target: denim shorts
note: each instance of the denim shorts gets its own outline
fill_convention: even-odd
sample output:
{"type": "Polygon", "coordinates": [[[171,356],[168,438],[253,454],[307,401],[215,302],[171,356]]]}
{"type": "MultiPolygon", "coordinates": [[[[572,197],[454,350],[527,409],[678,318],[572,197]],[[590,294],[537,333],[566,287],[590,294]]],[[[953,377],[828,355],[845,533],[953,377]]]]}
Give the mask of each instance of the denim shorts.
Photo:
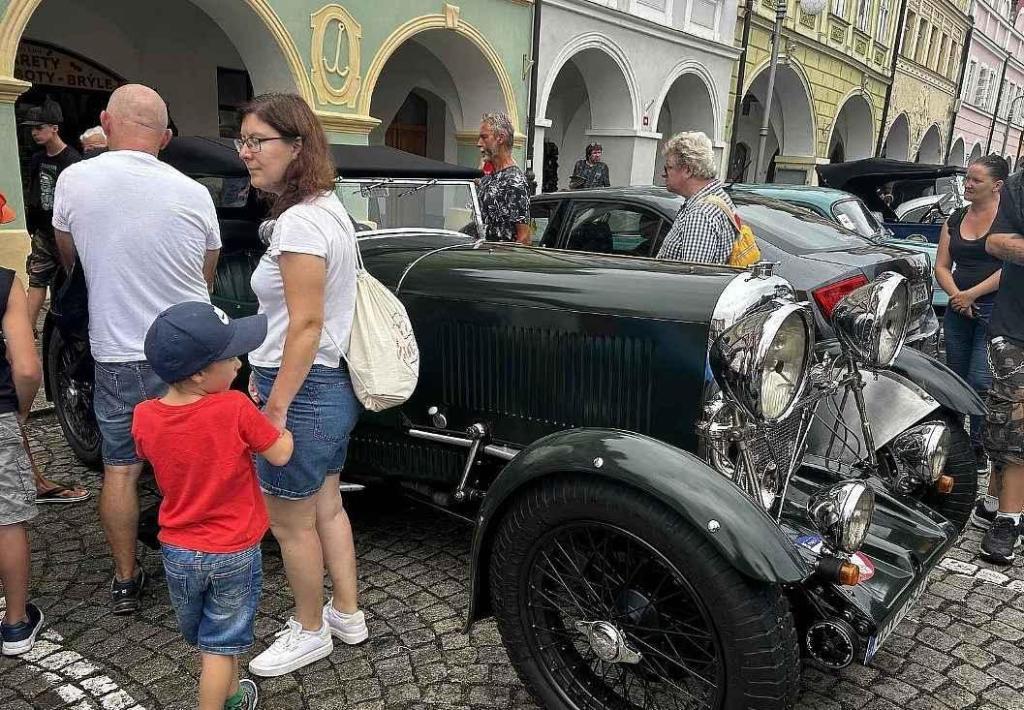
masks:
{"type": "Polygon", "coordinates": [[[187,642],[204,652],[219,655],[239,655],[250,649],[254,641],[254,621],[261,594],[262,580],[261,550],[258,544],[245,550],[229,553],[208,553],[189,550],[164,544],[162,548],[163,563],[171,602],[182,634],[187,642]]]}
{"type": "Polygon", "coordinates": [[[95,362],[94,409],[102,438],[102,461],[108,465],[126,466],[141,463],[131,432],[133,413],[135,406],[145,400],[162,396],[167,390],[167,385],[153,371],[146,361],[118,363],[95,362]]]}
{"type": "Polygon", "coordinates": [[[15,412],[0,414],[0,526],[22,523],[35,518],[37,514],[36,501],[36,489],[30,464],[23,443],[15,412]]]}
{"type": "MultiPolygon", "coordinates": [[[[282,467],[273,466],[262,457],[256,457],[256,466],[262,490],[268,494],[282,499],[298,500],[308,498],[316,494],[323,484],[327,475],[341,470],[345,462],[350,434],[363,410],[355,394],[346,368],[314,364],[288,410],[286,427],[292,434],[294,441],[294,452],[288,464],[282,467]]],[[[278,369],[252,367],[261,400],[266,403],[278,369]]]]}

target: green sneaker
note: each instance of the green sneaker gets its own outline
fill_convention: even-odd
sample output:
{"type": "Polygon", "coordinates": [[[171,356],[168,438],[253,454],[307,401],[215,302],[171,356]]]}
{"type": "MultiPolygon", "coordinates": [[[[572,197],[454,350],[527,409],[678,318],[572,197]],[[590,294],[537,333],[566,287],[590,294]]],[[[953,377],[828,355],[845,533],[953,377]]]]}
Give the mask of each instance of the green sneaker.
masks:
{"type": "Polygon", "coordinates": [[[244,679],[239,681],[239,689],[234,696],[228,699],[224,706],[225,710],[255,710],[258,705],[259,692],[255,682],[249,679],[244,679]]]}

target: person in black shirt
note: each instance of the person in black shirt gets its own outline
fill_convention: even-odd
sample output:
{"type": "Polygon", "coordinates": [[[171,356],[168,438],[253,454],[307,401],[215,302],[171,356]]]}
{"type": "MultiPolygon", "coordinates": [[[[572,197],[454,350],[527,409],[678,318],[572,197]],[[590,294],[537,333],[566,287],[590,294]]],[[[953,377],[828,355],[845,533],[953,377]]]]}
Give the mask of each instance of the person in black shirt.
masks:
{"type": "Polygon", "coordinates": [[[610,186],[609,170],[607,164],[600,161],[604,150],[600,144],[595,143],[587,145],[585,153],[585,159],[576,162],[573,173],[569,181],[570,190],[587,189],[610,186]]]}
{"type": "Polygon", "coordinates": [[[490,241],[514,241],[530,245],[529,223],[530,215],[529,188],[526,178],[511,154],[514,138],[514,127],[505,113],[483,115],[477,146],[485,162],[490,161],[494,169],[479,180],[479,199],[485,230],[484,238],[490,241]]]}
{"type": "MultiPolygon", "coordinates": [[[[945,353],[948,366],[983,396],[989,389],[991,377],[987,354],[988,324],[1000,280],[1002,261],[986,253],[985,244],[999,204],[999,194],[1008,176],[1007,162],[998,156],[985,156],[971,163],[966,177],[965,196],[971,205],[953,213],[943,226],[938,246],[935,267],[935,275],[939,285],[951,298],[944,319],[945,353]]],[[[983,416],[970,417],[971,440],[979,465],[979,472],[987,472],[986,457],[982,443],[983,416]]],[[[977,510],[975,525],[986,529],[995,515],[996,498],[991,494],[977,510]]]]}
{"type": "Polygon", "coordinates": [[[992,369],[992,382],[987,401],[988,410],[984,439],[986,448],[994,466],[992,475],[998,479],[999,505],[996,517],[981,542],[981,555],[994,562],[1008,564],[1013,561],[1021,532],[1021,512],[1024,507],[1024,173],[1018,172],[1009,178],[1001,193],[998,212],[986,243],[988,253],[1003,261],[1002,274],[989,326],[989,357],[992,369]]]}
{"type": "Polygon", "coordinates": [[[54,193],[59,174],[70,165],[81,160],[81,156],[61,139],[58,125],[64,120],[59,104],[47,98],[43,106],[31,108],[21,125],[30,126],[33,139],[42,149],[32,157],[29,168],[29,184],[26,202],[26,220],[31,239],[31,250],[26,263],[28,278],[28,302],[30,322],[35,326],[48,288],[52,282],[60,263],[52,224],[54,193]]]}

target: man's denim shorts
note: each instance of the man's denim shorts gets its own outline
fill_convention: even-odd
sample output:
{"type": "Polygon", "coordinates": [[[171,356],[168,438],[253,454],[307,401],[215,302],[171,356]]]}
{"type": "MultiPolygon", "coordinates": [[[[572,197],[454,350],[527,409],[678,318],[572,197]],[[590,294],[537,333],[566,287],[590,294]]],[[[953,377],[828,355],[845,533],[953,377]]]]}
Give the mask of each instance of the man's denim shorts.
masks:
{"type": "Polygon", "coordinates": [[[207,653],[219,655],[239,655],[250,649],[254,641],[253,626],[261,594],[262,580],[261,552],[259,544],[239,552],[225,553],[209,553],[194,551],[163,544],[162,555],[171,604],[175,612],[181,632],[188,643],[207,653]]]}
{"type": "MultiPolygon", "coordinates": [[[[262,491],[279,498],[294,500],[309,498],[318,492],[329,473],[340,472],[345,462],[350,434],[363,410],[355,394],[346,368],[315,364],[294,399],[288,412],[286,427],[292,433],[294,440],[294,452],[288,464],[282,467],[273,466],[262,457],[255,458],[262,491]]],[[[266,402],[278,370],[253,367],[260,400],[266,402]]]]}
{"type": "Polygon", "coordinates": [[[0,526],[23,523],[37,517],[36,490],[31,467],[24,447],[16,412],[0,414],[0,526]]]}
{"type": "Polygon", "coordinates": [[[141,463],[131,432],[133,413],[135,406],[145,400],[162,396],[167,390],[167,385],[153,371],[146,361],[118,363],[95,362],[94,409],[102,438],[102,458],[106,465],[126,466],[141,463]]]}

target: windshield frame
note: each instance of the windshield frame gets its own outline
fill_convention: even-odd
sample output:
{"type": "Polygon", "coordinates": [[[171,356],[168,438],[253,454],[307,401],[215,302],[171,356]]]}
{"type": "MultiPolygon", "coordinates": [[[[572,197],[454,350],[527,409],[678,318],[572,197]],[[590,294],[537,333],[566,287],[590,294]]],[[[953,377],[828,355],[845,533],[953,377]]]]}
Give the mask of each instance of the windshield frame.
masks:
{"type": "Polygon", "coordinates": [[[853,232],[862,237],[874,240],[882,239],[884,235],[884,227],[861,199],[853,194],[833,202],[830,208],[831,215],[842,228],[853,232]],[[859,230],[846,227],[841,221],[837,210],[840,205],[853,204],[858,206],[861,212],[870,223],[865,226],[870,227],[873,223],[875,226],[875,230],[869,234],[863,234],[859,230]]]}
{"type": "MultiPolygon", "coordinates": [[[[396,186],[409,186],[414,189],[426,189],[437,186],[441,187],[448,186],[464,187],[468,188],[472,199],[473,219],[479,234],[484,234],[485,231],[477,188],[476,180],[463,179],[387,177],[371,178],[347,178],[339,176],[334,181],[336,190],[346,185],[370,186],[375,187],[396,186]]],[[[410,227],[400,227],[382,228],[361,232],[365,234],[378,233],[398,230],[421,229],[433,232],[446,230],[438,230],[434,228],[414,226],[410,227]]]]}

